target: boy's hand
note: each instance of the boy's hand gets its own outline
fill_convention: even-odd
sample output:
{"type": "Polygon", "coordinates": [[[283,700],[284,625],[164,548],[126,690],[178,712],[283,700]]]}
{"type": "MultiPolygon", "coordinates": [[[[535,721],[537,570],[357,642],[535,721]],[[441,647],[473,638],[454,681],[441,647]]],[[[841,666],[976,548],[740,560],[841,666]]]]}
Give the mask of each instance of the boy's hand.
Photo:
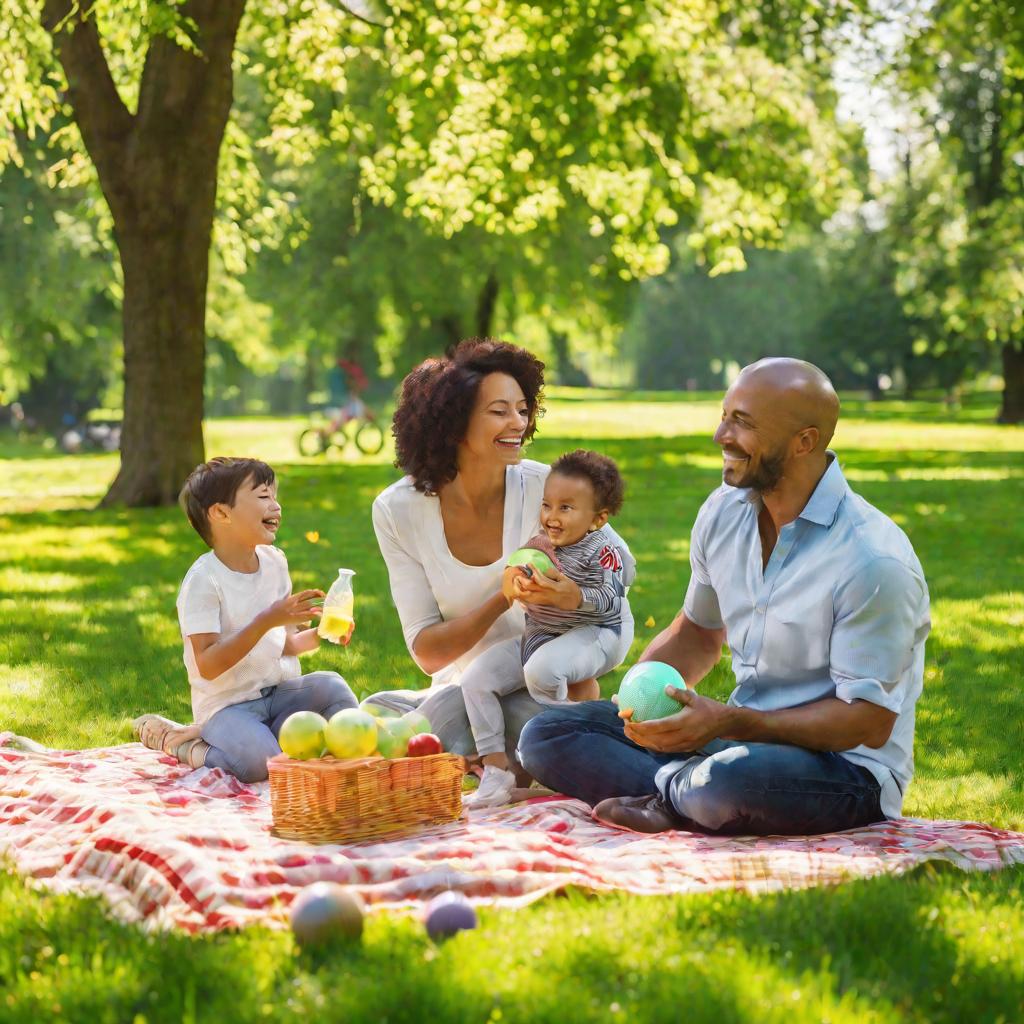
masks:
{"type": "Polygon", "coordinates": [[[312,652],[318,649],[320,645],[320,638],[317,633],[317,628],[313,627],[292,633],[288,633],[282,654],[287,655],[299,655],[312,652]]]}
{"type": "Polygon", "coordinates": [[[325,593],[319,590],[305,590],[296,594],[292,594],[275,602],[261,615],[268,628],[283,626],[302,625],[322,615],[322,607],[316,602],[324,600],[325,593]]]}
{"type": "Polygon", "coordinates": [[[339,640],[340,644],[347,647],[354,633],[355,622],[353,621],[344,637],[339,640]]]}

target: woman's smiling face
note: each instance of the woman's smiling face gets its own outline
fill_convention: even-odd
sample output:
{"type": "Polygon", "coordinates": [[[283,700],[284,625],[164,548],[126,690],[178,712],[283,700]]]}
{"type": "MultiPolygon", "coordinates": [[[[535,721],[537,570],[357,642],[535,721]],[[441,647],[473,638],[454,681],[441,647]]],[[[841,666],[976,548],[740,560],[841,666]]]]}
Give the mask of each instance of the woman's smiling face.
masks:
{"type": "Polygon", "coordinates": [[[484,377],[480,384],[464,437],[460,443],[461,454],[475,459],[496,460],[508,465],[519,463],[522,456],[523,436],[529,425],[530,417],[529,405],[522,389],[514,377],[496,371],[484,377]]]}

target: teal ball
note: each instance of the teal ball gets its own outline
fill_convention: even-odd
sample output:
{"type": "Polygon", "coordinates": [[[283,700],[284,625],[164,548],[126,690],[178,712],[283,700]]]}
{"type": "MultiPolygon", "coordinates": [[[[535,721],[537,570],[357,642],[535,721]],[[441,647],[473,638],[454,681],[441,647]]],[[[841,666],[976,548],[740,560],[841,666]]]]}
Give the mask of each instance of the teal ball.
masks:
{"type": "Polygon", "coordinates": [[[682,710],[680,703],[665,693],[665,686],[671,685],[681,690],[686,688],[685,681],[676,669],[665,663],[655,661],[639,662],[628,670],[620,684],[618,695],[619,711],[632,710],[632,722],[641,722],[669,716],[682,710]]]}

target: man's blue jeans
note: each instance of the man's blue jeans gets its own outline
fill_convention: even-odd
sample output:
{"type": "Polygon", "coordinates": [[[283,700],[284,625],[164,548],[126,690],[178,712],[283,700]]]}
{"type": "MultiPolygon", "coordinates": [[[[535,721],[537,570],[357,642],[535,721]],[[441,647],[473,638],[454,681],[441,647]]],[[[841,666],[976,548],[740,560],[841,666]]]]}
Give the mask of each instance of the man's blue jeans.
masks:
{"type": "Polygon", "coordinates": [[[836,753],[812,751],[792,746],[717,740],[694,754],[658,754],[637,745],[625,736],[623,723],[611,701],[597,701],[547,710],[527,723],[519,740],[519,757],[525,769],[545,786],[593,804],[610,797],[661,795],[667,807],[678,816],[680,829],[721,834],[808,835],[859,827],[884,819],[879,803],[880,785],[871,772],[836,753]]]}

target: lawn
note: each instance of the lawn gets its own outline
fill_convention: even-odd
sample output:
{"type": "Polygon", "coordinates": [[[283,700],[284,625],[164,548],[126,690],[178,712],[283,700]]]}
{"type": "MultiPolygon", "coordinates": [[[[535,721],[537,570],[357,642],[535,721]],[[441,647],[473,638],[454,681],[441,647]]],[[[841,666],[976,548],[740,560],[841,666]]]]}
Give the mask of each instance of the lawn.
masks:
{"type": "MultiPolygon", "coordinates": [[[[731,894],[697,897],[587,897],[577,892],[516,912],[484,912],[480,929],[437,948],[408,919],[374,918],[361,948],[315,957],[296,951],[288,934],[257,929],[218,937],[145,936],[109,921],[96,902],[34,894],[15,876],[0,874],[0,1020],[178,1021],[293,1020],[417,1021],[422,1020],[908,1021],[1015,1020],[1024,1015],[1024,869],[983,877],[927,868],[908,877],[755,898],[731,894]]],[[[850,402],[834,443],[853,487],[899,522],[914,543],[930,584],[934,625],[918,714],[917,774],[904,807],[908,815],[977,819],[1024,831],[1024,644],[1024,536],[1019,509],[1024,493],[1024,429],[991,426],[995,401],[948,415],[938,404],[850,402]]],[[[83,747],[131,740],[130,719],[145,709],[187,717],[188,699],[174,609],[177,584],[202,547],[177,510],[93,511],[117,465],[111,455],[64,456],[2,440],[0,602],[0,726],[56,746],[83,747]]],[[[638,578],[630,596],[639,630],[634,653],[677,612],[688,577],[688,536],[695,512],[719,479],[720,461],[709,439],[719,412],[711,398],[554,390],[530,456],[547,461],[572,446],[593,446],[617,458],[630,487],[617,525],[638,557],[638,578]]],[[[285,516],[280,536],[297,586],[327,586],[339,564],[356,569],[358,628],[351,648],[313,654],[304,665],[339,669],[360,694],[415,683],[369,523],[371,498],[397,475],[386,452],[373,459],[302,460],[294,452],[299,420],[251,419],[209,423],[209,453],[253,454],[275,464],[285,516]]],[[[728,664],[723,661],[701,689],[720,698],[729,692],[728,664]]]]}

